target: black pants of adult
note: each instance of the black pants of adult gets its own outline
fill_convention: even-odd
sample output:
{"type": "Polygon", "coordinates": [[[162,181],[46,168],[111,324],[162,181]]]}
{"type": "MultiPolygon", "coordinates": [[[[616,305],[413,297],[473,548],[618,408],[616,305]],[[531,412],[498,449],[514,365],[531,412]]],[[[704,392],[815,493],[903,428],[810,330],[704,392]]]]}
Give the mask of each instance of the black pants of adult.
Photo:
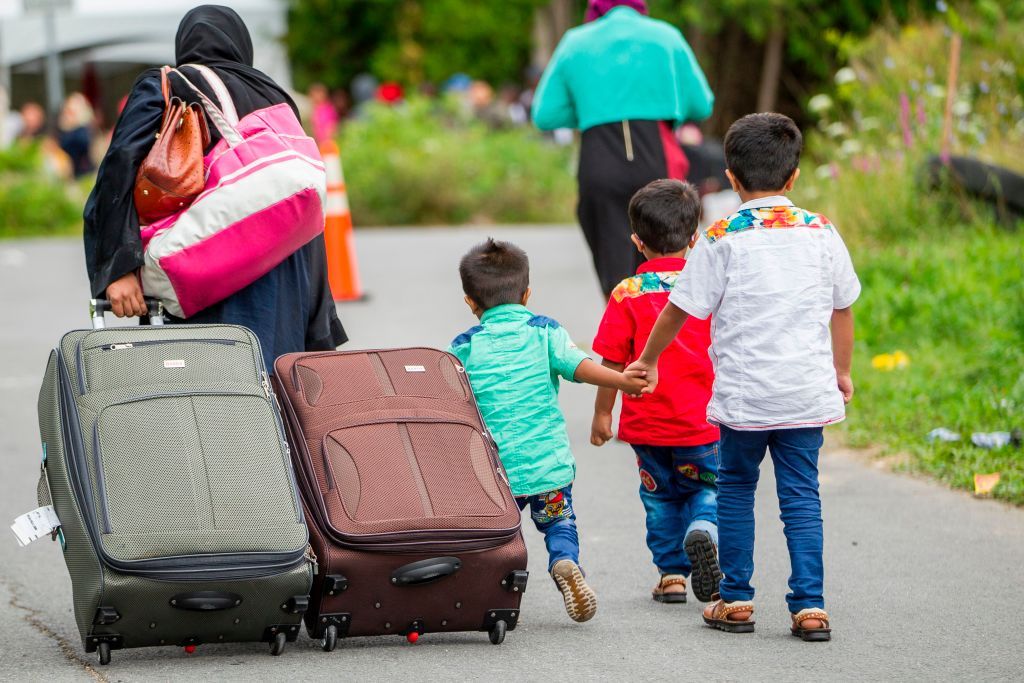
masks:
{"type": "Polygon", "coordinates": [[[626,120],[595,126],[584,131],[582,135],[578,174],[579,196],[577,212],[579,221],[591,252],[601,288],[606,298],[620,281],[633,275],[644,258],[631,243],[628,210],[629,201],[635,192],[653,180],[668,177],[685,179],[688,163],[668,123],[650,120],[626,120]]]}

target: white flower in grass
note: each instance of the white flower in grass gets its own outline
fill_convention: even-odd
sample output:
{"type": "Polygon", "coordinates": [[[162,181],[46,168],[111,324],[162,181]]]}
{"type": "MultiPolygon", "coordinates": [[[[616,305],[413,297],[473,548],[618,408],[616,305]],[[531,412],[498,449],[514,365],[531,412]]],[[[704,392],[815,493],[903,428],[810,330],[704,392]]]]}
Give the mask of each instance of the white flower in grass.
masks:
{"type": "Polygon", "coordinates": [[[966,116],[971,113],[972,109],[970,102],[963,100],[959,100],[954,103],[952,110],[953,114],[959,117],[966,116]]]}
{"type": "Polygon", "coordinates": [[[835,83],[838,85],[842,85],[859,80],[856,71],[850,67],[843,67],[837,71],[834,77],[835,83]]]}
{"type": "Polygon", "coordinates": [[[826,126],[825,131],[830,137],[836,138],[849,134],[849,129],[843,122],[835,122],[826,126]]]}
{"type": "Polygon", "coordinates": [[[829,180],[833,178],[833,170],[830,164],[820,164],[815,170],[815,174],[817,178],[825,180],[829,180]]]}
{"type": "Polygon", "coordinates": [[[840,147],[840,153],[850,156],[857,154],[862,150],[862,145],[858,140],[851,138],[843,142],[840,147]]]}
{"type": "Polygon", "coordinates": [[[832,108],[833,102],[831,98],[826,94],[817,94],[809,99],[807,105],[808,110],[815,114],[820,114],[832,108]]]}

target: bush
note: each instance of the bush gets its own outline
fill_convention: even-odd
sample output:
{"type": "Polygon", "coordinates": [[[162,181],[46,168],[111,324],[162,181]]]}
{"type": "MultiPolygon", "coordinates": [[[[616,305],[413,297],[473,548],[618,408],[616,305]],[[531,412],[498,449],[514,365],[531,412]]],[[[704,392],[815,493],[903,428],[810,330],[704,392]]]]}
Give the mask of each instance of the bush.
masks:
{"type": "Polygon", "coordinates": [[[47,175],[43,170],[43,159],[37,146],[16,145],[0,152],[0,239],[33,235],[63,234],[73,230],[81,223],[81,205],[69,195],[77,188],[67,187],[60,181],[47,175]]]}
{"type": "MultiPolygon", "coordinates": [[[[849,70],[839,75],[835,91],[810,103],[823,116],[820,126],[808,135],[808,153],[795,201],[832,217],[851,249],[864,290],[855,308],[857,324],[854,376],[857,391],[844,427],[851,445],[875,444],[910,455],[907,468],[931,474],[959,488],[972,488],[973,474],[999,471],[1003,476],[993,495],[1024,505],[1024,459],[1018,449],[983,450],[970,444],[972,431],[1009,431],[1024,425],[1024,248],[1019,230],[997,228],[993,209],[946,190],[926,190],[919,170],[926,155],[938,152],[949,43],[948,31],[939,23],[909,27],[897,33],[880,30],[860,44],[847,46],[853,62],[849,70]],[[902,350],[909,358],[909,366],[889,370],[872,366],[873,356],[902,350]],[[961,433],[961,442],[928,444],[925,434],[939,426],[961,433]],[[906,129],[899,121],[909,107],[910,124],[906,129]]],[[[1008,48],[1024,28],[1020,22],[987,23],[974,17],[954,18],[964,34],[963,64],[956,108],[957,153],[973,154],[988,161],[1022,168],[1016,151],[1023,141],[1021,83],[1009,56],[1018,53],[1008,48]]]]}
{"type": "Polygon", "coordinates": [[[357,225],[447,224],[501,222],[548,222],[573,220],[575,185],[571,171],[572,149],[552,145],[529,127],[492,130],[481,122],[460,116],[454,104],[414,99],[395,109],[375,104],[367,108],[363,117],[346,124],[342,134],[341,147],[353,217],[357,225]]]}

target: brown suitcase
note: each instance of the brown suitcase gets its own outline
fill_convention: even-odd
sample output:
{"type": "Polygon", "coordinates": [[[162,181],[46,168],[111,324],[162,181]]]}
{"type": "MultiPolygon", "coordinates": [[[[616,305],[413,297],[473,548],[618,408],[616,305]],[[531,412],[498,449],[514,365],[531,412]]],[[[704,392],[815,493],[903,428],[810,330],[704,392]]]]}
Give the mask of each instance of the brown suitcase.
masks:
{"type": "Polygon", "coordinates": [[[307,630],[330,652],[339,637],[396,634],[415,642],[421,633],[447,631],[486,631],[495,645],[516,625],[527,578],[527,555],[520,528],[520,512],[510,490],[493,441],[483,423],[463,367],[454,356],[429,348],[286,354],[275,361],[275,379],[318,566],[306,619],[307,630]]]}

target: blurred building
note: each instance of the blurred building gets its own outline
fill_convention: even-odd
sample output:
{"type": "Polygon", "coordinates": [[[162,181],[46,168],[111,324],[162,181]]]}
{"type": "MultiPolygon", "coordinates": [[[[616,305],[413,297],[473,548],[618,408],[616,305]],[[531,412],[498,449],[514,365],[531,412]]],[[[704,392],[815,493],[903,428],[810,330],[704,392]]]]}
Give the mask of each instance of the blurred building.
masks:
{"type": "MultiPolygon", "coordinates": [[[[97,106],[106,122],[116,119],[118,103],[129,90],[139,72],[151,66],[173,63],[175,33],[181,17],[200,2],[193,0],[63,0],[66,8],[56,10],[56,42],[60,53],[65,92],[81,91],[97,106]]],[[[8,83],[10,106],[16,108],[28,101],[46,102],[45,73],[46,45],[43,14],[26,10],[24,0],[0,0],[0,86],[8,83]]],[[[218,0],[219,4],[229,5],[238,11],[249,27],[255,47],[255,65],[286,87],[290,86],[290,71],[286,52],[281,39],[287,28],[287,0],[218,0]]]]}

